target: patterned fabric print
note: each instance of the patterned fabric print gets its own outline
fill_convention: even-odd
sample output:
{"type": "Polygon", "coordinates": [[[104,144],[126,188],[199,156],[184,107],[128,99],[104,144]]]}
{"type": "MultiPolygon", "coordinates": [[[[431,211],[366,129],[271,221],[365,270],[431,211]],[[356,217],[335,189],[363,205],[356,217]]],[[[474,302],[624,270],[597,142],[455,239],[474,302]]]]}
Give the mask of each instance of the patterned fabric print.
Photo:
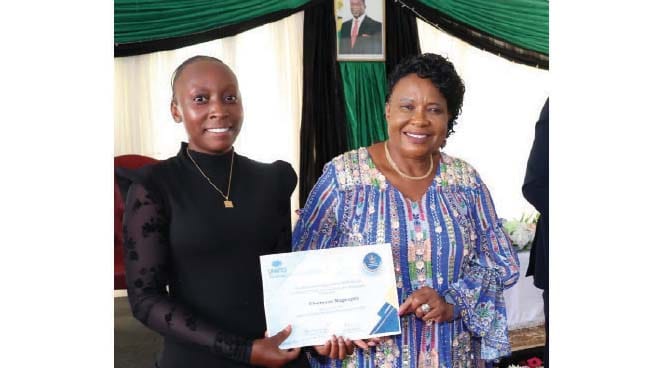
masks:
{"type": "Polygon", "coordinates": [[[510,345],[508,339],[508,333],[505,318],[506,313],[502,294],[503,289],[495,270],[486,268],[476,265],[471,265],[465,269],[463,278],[450,287],[449,293],[459,305],[468,305],[468,309],[463,311],[461,315],[466,326],[472,333],[482,339],[482,358],[491,359],[510,354],[510,345]],[[494,324],[492,319],[503,317],[504,323],[494,324]]]}
{"type": "Polygon", "coordinates": [[[354,368],[358,367],[358,360],[357,356],[354,355],[346,357],[343,361],[342,366],[342,367],[347,368],[354,368]]]}
{"type": "MultiPolygon", "coordinates": [[[[436,248],[432,262],[437,265],[444,260],[440,257],[443,253],[443,245],[442,236],[443,228],[440,221],[441,217],[437,212],[437,208],[436,204],[437,200],[435,192],[429,192],[428,205],[430,211],[429,213],[433,222],[433,230],[434,234],[430,237],[433,242],[432,246],[436,248]]],[[[441,271],[442,267],[436,266],[437,272],[433,275],[436,288],[443,290],[445,288],[443,275],[441,271]]],[[[437,186],[440,182],[437,177],[437,186]]]]}
{"type": "Polygon", "coordinates": [[[453,368],[469,368],[476,367],[473,365],[474,357],[473,349],[471,341],[471,335],[467,332],[463,331],[456,336],[453,341],[452,346],[453,368]]]}
{"type": "Polygon", "coordinates": [[[407,230],[408,266],[408,271],[410,275],[412,290],[416,290],[424,286],[433,287],[431,267],[431,260],[432,252],[431,241],[428,235],[427,222],[421,207],[416,203],[406,199],[404,201],[406,213],[407,230]]]}
{"type": "MultiPolygon", "coordinates": [[[[411,365],[411,348],[409,342],[409,334],[405,334],[401,337],[402,355],[402,368],[409,368],[411,365]]],[[[409,318],[401,318],[401,331],[409,331],[409,318]]]]}
{"type": "MultiPolygon", "coordinates": [[[[401,246],[400,225],[401,225],[395,200],[394,194],[391,190],[387,195],[390,205],[389,213],[390,221],[390,239],[393,251],[393,261],[395,264],[395,271],[397,283],[398,293],[401,294],[403,286],[403,276],[401,270],[401,246]]],[[[379,216],[383,219],[385,217],[385,213],[381,213],[379,216]]],[[[387,233],[386,229],[383,229],[384,234],[387,233]]],[[[383,220],[379,224],[384,225],[383,220]]]]}
{"type": "Polygon", "coordinates": [[[448,283],[452,283],[454,279],[455,259],[455,252],[457,251],[456,244],[456,240],[455,229],[453,225],[453,221],[447,208],[448,207],[445,203],[445,199],[448,197],[444,197],[439,203],[439,207],[441,212],[441,217],[445,223],[447,240],[446,242],[448,245],[448,254],[449,254],[447,271],[448,283]]]}
{"type": "Polygon", "coordinates": [[[352,367],[482,367],[491,365],[488,361],[510,353],[508,342],[502,290],[514,284],[518,276],[517,259],[509,240],[502,231],[487,190],[474,169],[461,160],[442,154],[439,174],[420,202],[409,201],[376,169],[365,147],[337,156],[326,166],[323,175],[313,189],[294,229],[293,251],[336,246],[391,242],[400,303],[415,290],[424,285],[432,287],[441,295],[450,294],[461,310],[461,315],[452,322],[428,325],[413,315],[401,317],[402,334],[385,340],[384,345],[364,351],[357,348],[354,356],[342,362],[329,359],[310,359],[313,367],[347,366],[352,367]],[[316,234],[320,238],[312,242],[306,234],[316,234]],[[333,228],[324,228],[329,223],[333,228]]]}
{"type": "Polygon", "coordinates": [[[375,360],[375,367],[381,367],[390,368],[399,367],[398,362],[401,354],[398,345],[394,338],[384,338],[382,343],[376,347],[375,360]]]}
{"type": "Polygon", "coordinates": [[[376,242],[376,230],[373,231],[374,221],[375,221],[374,214],[376,210],[373,204],[373,194],[371,189],[367,193],[364,206],[366,206],[367,215],[364,218],[365,223],[363,229],[363,233],[368,237],[364,240],[366,244],[371,244],[376,242]]]}

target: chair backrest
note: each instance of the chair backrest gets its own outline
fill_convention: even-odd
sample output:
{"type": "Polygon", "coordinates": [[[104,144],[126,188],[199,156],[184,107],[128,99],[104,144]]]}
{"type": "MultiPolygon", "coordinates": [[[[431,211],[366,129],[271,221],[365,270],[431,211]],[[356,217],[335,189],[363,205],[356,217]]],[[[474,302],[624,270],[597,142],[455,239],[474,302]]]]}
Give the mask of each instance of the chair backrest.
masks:
{"type": "MultiPolygon", "coordinates": [[[[125,277],[125,270],[123,252],[123,235],[122,228],[124,208],[124,199],[121,194],[117,181],[115,176],[114,181],[114,290],[127,288],[125,277]]],[[[131,154],[114,157],[114,167],[132,169],[136,169],[148,164],[156,163],[159,160],[145,156],[131,154]]]]}

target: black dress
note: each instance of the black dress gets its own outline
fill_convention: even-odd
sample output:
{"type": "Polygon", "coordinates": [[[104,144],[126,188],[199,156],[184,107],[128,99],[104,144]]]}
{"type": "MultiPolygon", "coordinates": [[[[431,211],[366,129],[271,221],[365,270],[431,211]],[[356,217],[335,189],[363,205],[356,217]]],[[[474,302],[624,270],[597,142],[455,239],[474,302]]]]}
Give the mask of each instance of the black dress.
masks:
{"type": "MultiPolygon", "coordinates": [[[[266,165],[235,154],[230,198],[235,208],[225,208],[222,197],[199,172],[186,154],[187,143],[182,143],[180,152],[175,157],[133,172],[116,172],[126,188],[129,183],[124,216],[124,241],[126,273],[129,300],[134,316],[147,326],[164,336],[164,347],[158,360],[159,367],[248,367],[253,339],[262,338],[266,328],[262,296],[262,285],[259,261],[259,255],[291,251],[290,196],[298,180],[291,165],[280,160],[266,165]]],[[[191,151],[192,157],[218,188],[226,192],[231,154],[216,156],[191,151]]]]}

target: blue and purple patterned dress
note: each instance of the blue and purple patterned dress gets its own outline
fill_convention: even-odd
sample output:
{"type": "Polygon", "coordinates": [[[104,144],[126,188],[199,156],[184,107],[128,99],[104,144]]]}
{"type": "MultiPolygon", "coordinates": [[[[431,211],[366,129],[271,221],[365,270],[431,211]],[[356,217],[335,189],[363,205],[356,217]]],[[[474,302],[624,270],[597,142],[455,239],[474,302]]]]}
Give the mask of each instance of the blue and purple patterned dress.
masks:
{"type": "Polygon", "coordinates": [[[321,357],[310,357],[312,367],[488,367],[494,359],[510,354],[503,290],[513,285],[519,277],[518,258],[496,214],[488,189],[474,169],[464,161],[441,153],[440,167],[431,185],[418,203],[410,200],[388,182],[375,166],[366,148],[361,148],[336,157],[325,166],[323,173],[310,194],[293,233],[293,251],[383,243],[391,243],[400,305],[413,291],[427,285],[455,303],[459,314],[450,322],[428,324],[411,314],[401,317],[402,334],[386,338],[379,346],[365,350],[356,347],[354,354],[342,361],[321,357]]]}

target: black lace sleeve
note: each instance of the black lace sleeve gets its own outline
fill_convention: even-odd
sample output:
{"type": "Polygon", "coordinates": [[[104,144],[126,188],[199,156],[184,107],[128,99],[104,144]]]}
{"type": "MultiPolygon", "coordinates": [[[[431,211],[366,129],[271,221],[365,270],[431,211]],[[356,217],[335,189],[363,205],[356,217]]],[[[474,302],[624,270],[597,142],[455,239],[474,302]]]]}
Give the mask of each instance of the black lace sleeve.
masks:
{"type": "Polygon", "coordinates": [[[168,294],[166,287],[168,282],[170,263],[168,257],[168,220],[163,203],[155,191],[150,190],[140,183],[133,183],[127,193],[124,217],[124,242],[126,275],[129,301],[134,316],[149,328],[165,336],[174,338],[184,342],[201,346],[214,353],[236,361],[248,363],[250,358],[252,341],[244,338],[223,332],[192,313],[168,294]]]}

